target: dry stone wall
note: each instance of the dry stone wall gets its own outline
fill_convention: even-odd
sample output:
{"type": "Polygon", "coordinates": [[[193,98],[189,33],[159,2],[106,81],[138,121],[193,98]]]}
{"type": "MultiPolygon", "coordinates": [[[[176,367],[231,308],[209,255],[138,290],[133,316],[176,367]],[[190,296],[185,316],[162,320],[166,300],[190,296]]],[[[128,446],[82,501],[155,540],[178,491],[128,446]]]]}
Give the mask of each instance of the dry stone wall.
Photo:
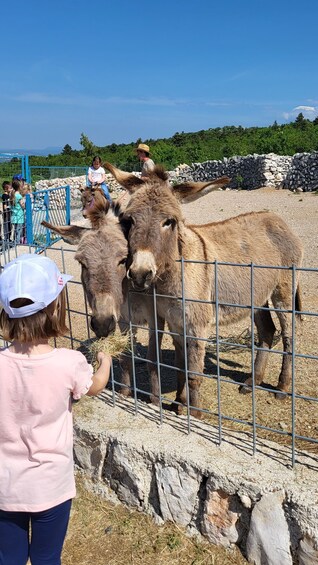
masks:
{"type": "MultiPolygon", "coordinates": [[[[300,191],[313,191],[318,190],[318,152],[313,153],[302,153],[291,156],[279,156],[272,153],[265,155],[250,155],[242,157],[233,157],[220,160],[210,160],[203,163],[194,163],[190,166],[185,164],[180,165],[173,171],[169,171],[171,182],[180,182],[192,180],[197,181],[205,181],[225,175],[231,178],[229,188],[239,188],[251,190],[267,186],[300,191]]],[[[40,190],[67,185],[71,186],[71,199],[72,203],[80,200],[80,191],[86,186],[86,177],[84,175],[77,177],[60,178],[38,181],[35,185],[35,189],[40,190]]],[[[122,191],[121,187],[114,179],[111,174],[106,174],[106,181],[109,186],[112,197],[116,198],[122,191]]]]}
{"type": "Polygon", "coordinates": [[[251,190],[266,186],[296,190],[311,191],[318,190],[318,152],[313,153],[303,153],[292,156],[279,156],[275,154],[259,155],[255,154],[242,157],[237,157],[225,158],[222,160],[213,160],[202,163],[195,163],[190,166],[184,165],[179,166],[171,175],[174,181],[185,181],[189,180],[200,181],[204,181],[225,175],[231,178],[230,188],[241,188],[251,190]]]}

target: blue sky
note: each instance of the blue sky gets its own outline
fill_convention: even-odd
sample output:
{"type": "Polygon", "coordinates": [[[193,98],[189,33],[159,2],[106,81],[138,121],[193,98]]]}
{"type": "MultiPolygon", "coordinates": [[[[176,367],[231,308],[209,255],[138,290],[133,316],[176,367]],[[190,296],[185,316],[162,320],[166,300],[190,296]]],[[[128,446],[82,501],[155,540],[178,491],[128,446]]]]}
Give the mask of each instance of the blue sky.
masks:
{"type": "Polygon", "coordinates": [[[18,1],[2,3],[1,14],[0,120],[0,148],[20,148],[37,149],[68,144],[77,149],[82,131],[97,145],[169,137],[176,132],[188,132],[228,125],[263,126],[292,121],[300,111],[311,120],[318,115],[318,41],[317,36],[318,0],[253,0],[169,0],[134,2],[130,0],[96,0],[90,4],[84,0],[57,0],[45,2],[36,0],[18,1]]]}

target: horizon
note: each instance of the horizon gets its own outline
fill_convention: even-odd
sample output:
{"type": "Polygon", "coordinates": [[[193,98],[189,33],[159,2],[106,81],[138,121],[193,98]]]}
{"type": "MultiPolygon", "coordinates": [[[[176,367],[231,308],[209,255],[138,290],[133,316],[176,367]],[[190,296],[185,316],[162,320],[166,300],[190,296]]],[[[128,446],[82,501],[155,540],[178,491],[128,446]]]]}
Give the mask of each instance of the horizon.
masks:
{"type": "Polygon", "coordinates": [[[97,146],[134,143],[137,139],[148,140],[172,137],[177,132],[193,132],[231,125],[245,127],[267,127],[275,122],[281,125],[293,121],[299,112],[312,121],[318,114],[318,75],[313,71],[317,60],[316,27],[318,5],[316,1],[308,0],[304,6],[294,0],[258,2],[228,0],[222,3],[200,0],[195,4],[186,0],[181,5],[163,0],[159,7],[137,5],[125,0],[114,3],[97,0],[91,15],[84,0],[78,0],[76,7],[61,0],[56,0],[53,10],[50,5],[42,5],[40,11],[36,0],[26,3],[17,0],[14,13],[7,3],[2,8],[4,27],[0,101],[0,147],[26,147],[30,151],[69,145],[74,149],[80,149],[80,137],[82,132],[97,146]],[[91,41],[90,29],[94,30],[91,41]]]}

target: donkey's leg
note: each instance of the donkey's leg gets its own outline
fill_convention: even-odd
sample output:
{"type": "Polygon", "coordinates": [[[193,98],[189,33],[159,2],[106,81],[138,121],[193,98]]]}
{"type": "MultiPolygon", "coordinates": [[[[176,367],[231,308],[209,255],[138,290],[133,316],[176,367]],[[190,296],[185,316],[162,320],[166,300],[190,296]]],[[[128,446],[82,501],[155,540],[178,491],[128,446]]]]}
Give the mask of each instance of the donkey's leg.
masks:
{"type": "MultiPolygon", "coordinates": [[[[203,379],[202,375],[204,370],[204,365],[206,342],[196,339],[190,339],[188,343],[188,368],[189,374],[188,378],[189,390],[189,403],[191,407],[190,414],[200,419],[202,415],[201,411],[196,409],[201,407],[199,390],[203,379]],[[195,374],[200,373],[202,374],[195,374]]],[[[206,337],[202,329],[198,335],[202,337],[206,337]]]]}
{"type": "Polygon", "coordinates": [[[292,375],[292,358],[291,354],[293,349],[292,320],[292,314],[287,312],[292,310],[292,285],[289,283],[278,287],[272,297],[274,307],[284,311],[277,311],[276,313],[280,323],[282,335],[283,346],[284,356],[283,354],[282,364],[277,387],[279,392],[276,393],[276,398],[285,399],[286,395],[282,393],[289,391],[290,387],[292,375]]]}
{"type": "MultiPolygon", "coordinates": [[[[269,350],[272,345],[275,332],[275,326],[270,312],[266,310],[257,310],[254,315],[254,319],[258,334],[258,347],[269,350]]],[[[256,356],[254,364],[254,376],[256,385],[260,385],[263,381],[269,354],[269,351],[262,351],[258,350],[256,356]]],[[[252,389],[252,377],[249,377],[242,386],[239,387],[239,391],[243,394],[251,393],[252,389]]],[[[268,302],[263,306],[268,307],[268,302]]]]}
{"type": "Polygon", "coordinates": [[[160,393],[162,392],[159,390],[158,367],[157,363],[161,361],[161,344],[162,340],[165,321],[164,319],[158,316],[157,320],[158,336],[158,349],[157,351],[156,331],[149,329],[149,341],[147,355],[148,362],[147,365],[150,381],[150,389],[151,391],[150,400],[152,404],[159,405],[160,393]]]}
{"type": "Polygon", "coordinates": [[[186,405],[186,379],[184,369],[185,364],[184,353],[184,349],[181,343],[174,339],[175,353],[175,365],[177,369],[177,391],[175,401],[171,406],[171,409],[175,411],[177,414],[181,415],[183,411],[183,405],[186,405]]]}
{"type": "MultiPolygon", "coordinates": [[[[205,348],[205,342],[192,338],[188,338],[187,350],[188,364],[187,368],[188,372],[189,403],[191,407],[190,410],[191,415],[201,419],[202,413],[198,409],[200,406],[200,401],[199,392],[202,381],[202,376],[195,373],[203,373],[204,368],[205,348]]],[[[186,378],[184,368],[185,363],[184,356],[183,346],[177,342],[175,343],[176,365],[182,371],[178,371],[177,384],[177,392],[175,401],[170,408],[178,414],[182,414],[182,406],[187,404],[186,378]]]]}
{"type": "MultiPolygon", "coordinates": [[[[200,407],[200,397],[199,392],[203,377],[196,372],[203,373],[204,368],[205,348],[205,342],[192,338],[188,338],[187,350],[188,364],[187,368],[188,372],[189,404],[191,406],[190,411],[191,415],[201,419],[202,414],[200,410],[196,410],[200,407]]],[[[175,340],[175,363],[178,368],[177,379],[177,392],[175,401],[171,406],[171,410],[175,411],[178,414],[182,414],[183,410],[183,405],[187,405],[187,395],[186,378],[184,369],[185,365],[184,353],[184,349],[182,345],[175,340]]]]}
{"type": "Polygon", "coordinates": [[[119,391],[123,396],[127,397],[132,395],[131,386],[132,363],[131,357],[122,355],[119,360],[121,372],[121,382],[119,391]]]}
{"type": "Polygon", "coordinates": [[[281,312],[277,312],[277,315],[281,326],[283,346],[284,355],[283,353],[282,365],[280,373],[277,387],[279,392],[275,394],[276,398],[281,399],[285,399],[286,395],[282,393],[289,391],[291,382],[292,374],[292,357],[291,355],[293,347],[292,328],[291,314],[281,312]]]}
{"type": "MultiPolygon", "coordinates": [[[[131,379],[132,373],[132,361],[130,353],[125,353],[120,356],[119,362],[121,371],[121,382],[119,391],[122,395],[127,397],[132,395],[131,385],[132,377],[131,379]]],[[[124,318],[119,320],[118,326],[122,334],[127,333],[128,329],[128,325],[124,318]]],[[[134,333],[133,331],[135,341],[135,330],[134,333]]]]}

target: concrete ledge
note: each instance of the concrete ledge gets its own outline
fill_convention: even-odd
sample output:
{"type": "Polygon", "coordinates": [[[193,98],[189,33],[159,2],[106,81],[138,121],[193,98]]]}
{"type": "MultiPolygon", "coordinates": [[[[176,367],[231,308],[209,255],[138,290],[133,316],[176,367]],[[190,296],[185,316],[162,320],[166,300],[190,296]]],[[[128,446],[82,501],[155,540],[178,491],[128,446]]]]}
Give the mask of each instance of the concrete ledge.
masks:
{"type": "Polygon", "coordinates": [[[190,534],[200,534],[212,542],[226,547],[234,543],[238,545],[246,557],[255,564],[292,564],[294,558],[301,565],[318,563],[318,504],[317,459],[308,454],[297,454],[297,463],[294,469],[290,468],[290,450],[274,443],[263,440],[257,440],[257,455],[252,455],[252,439],[250,434],[230,431],[222,433],[222,444],[218,446],[218,430],[205,423],[192,420],[193,431],[187,435],[187,418],[164,412],[164,422],[160,425],[159,409],[139,402],[137,416],[133,399],[116,398],[116,407],[112,407],[112,392],[106,391],[97,399],[84,398],[74,407],[75,429],[75,463],[94,483],[94,488],[106,496],[152,515],[158,523],[169,520],[187,527],[190,534]]]}

